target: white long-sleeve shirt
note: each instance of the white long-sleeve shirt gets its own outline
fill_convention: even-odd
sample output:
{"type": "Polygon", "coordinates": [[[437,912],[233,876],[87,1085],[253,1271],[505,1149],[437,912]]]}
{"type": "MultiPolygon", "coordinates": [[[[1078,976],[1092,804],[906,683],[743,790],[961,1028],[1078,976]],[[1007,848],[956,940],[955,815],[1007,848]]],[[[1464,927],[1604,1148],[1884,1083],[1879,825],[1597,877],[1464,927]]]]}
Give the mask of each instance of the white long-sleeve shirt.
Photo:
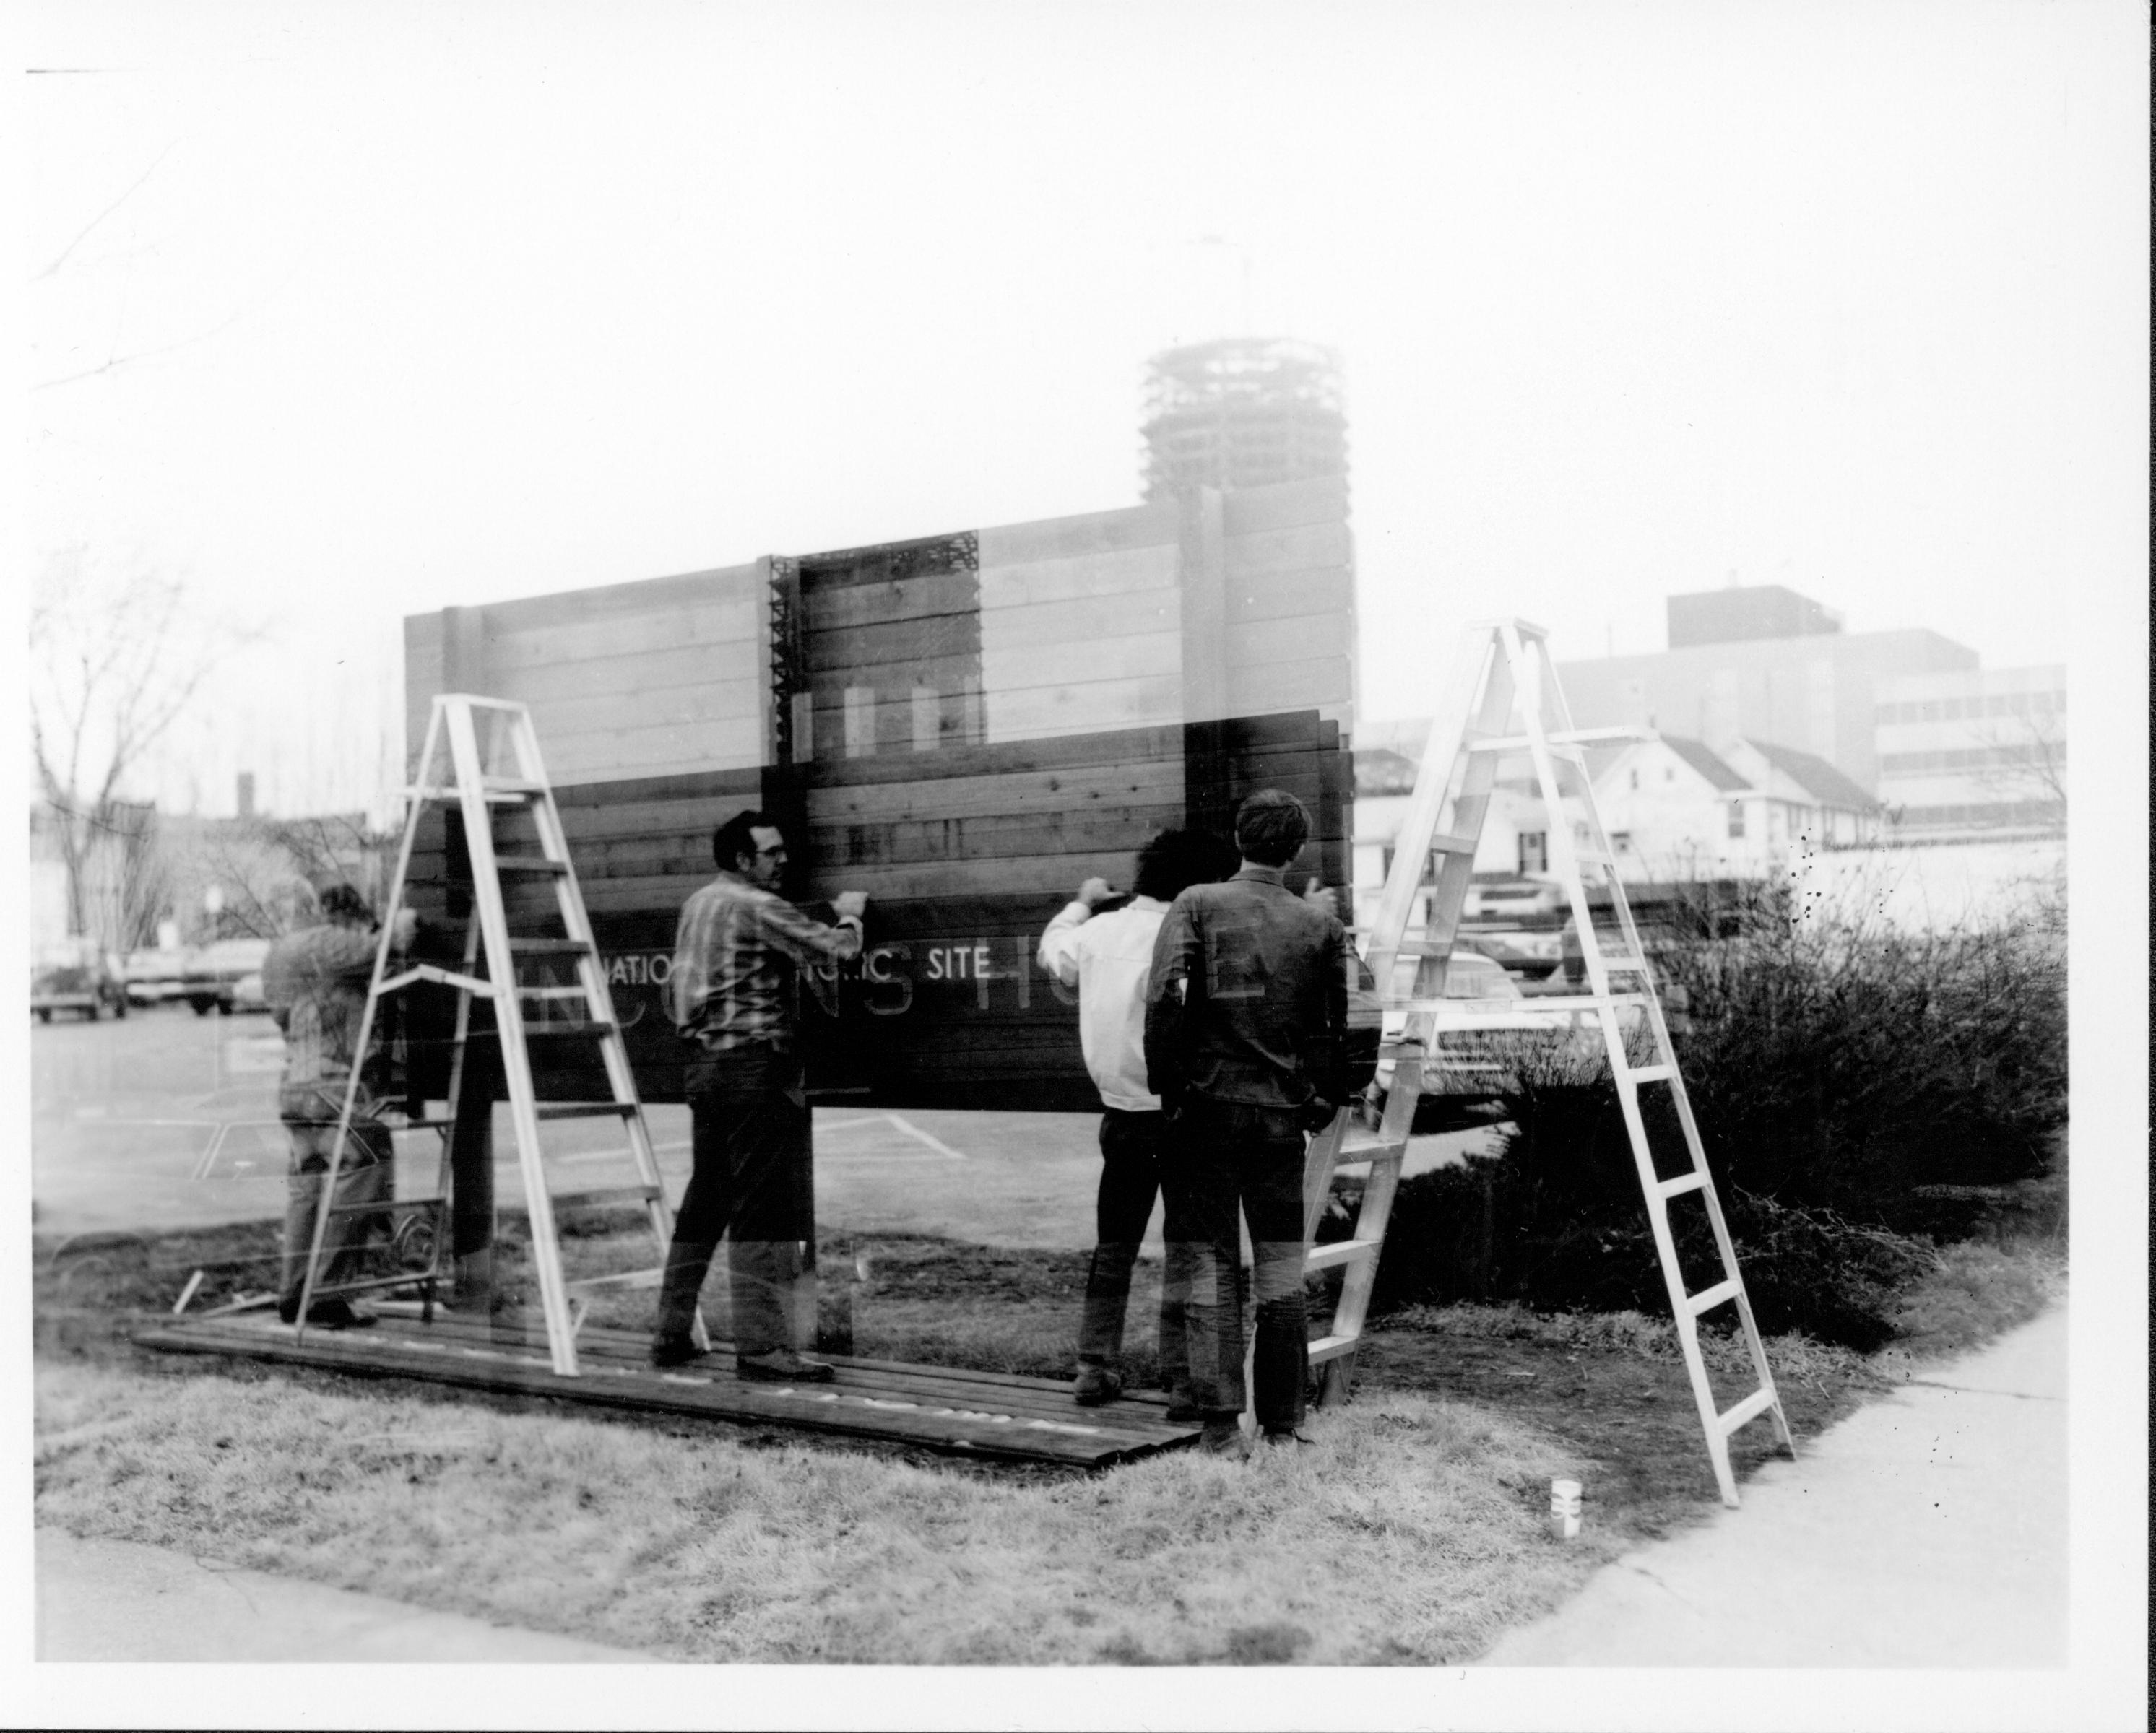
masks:
{"type": "Polygon", "coordinates": [[[1116,911],[1095,918],[1084,903],[1074,900],[1055,916],[1045,931],[1037,952],[1042,966],[1080,992],[1080,1042],[1087,1069],[1106,1106],[1130,1111],[1158,1111],[1160,1099],[1147,1090],[1143,1043],[1145,1000],[1155,940],[1168,905],[1142,895],[1116,911]]]}

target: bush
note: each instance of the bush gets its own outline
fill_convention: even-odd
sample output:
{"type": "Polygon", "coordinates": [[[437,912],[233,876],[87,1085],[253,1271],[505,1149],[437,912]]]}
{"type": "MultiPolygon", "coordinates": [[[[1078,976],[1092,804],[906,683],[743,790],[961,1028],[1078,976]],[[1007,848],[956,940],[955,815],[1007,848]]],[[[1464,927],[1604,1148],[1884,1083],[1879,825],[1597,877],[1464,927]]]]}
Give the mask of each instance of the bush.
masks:
{"type": "MultiPolygon", "coordinates": [[[[1799,915],[1771,893],[1739,910],[1717,910],[1716,929],[1671,920],[1655,946],[1663,981],[1686,989],[1690,1025],[1674,1039],[1701,1134],[1759,1325],[1870,1351],[1892,1336],[1897,1295],[1936,1263],[1931,1242],[1975,1232],[1999,1189],[2045,1174],[2065,1122],[2066,1063],[2062,931],[2054,909],[2016,925],[1907,934],[1818,909],[1799,915]]],[[[1666,1316],[1669,1304],[1614,1088],[1600,1064],[1529,1045],[1511,1054],[1502,1094],[1512,1125],[1498,1156],[1406,1181],[1396,1201],[1372,1305],[1511,1300],[1538,1309],[1636,1310],[1666,1316]]],[[[1718,1267],[1702,1212],[1677,1200],[1671,1213],[1681,1256],[1697,1291],[1718,1267]]],[[[1673,1113],[1646,1115],[1666,1175],[1681,1147],[1673,1113]]]]}
{"type": "Polygon", "coordinates": [[[1794,913],[1784,898],[1767,898],[1748,913],[1733,939],[1672,944],[1661,956],[1665,977],[1688,992],[1692,1026],[1676,1049],[1716,1179],[1776,1201],[1906,1232],[1934,1225],[1920,1187],[2006,1185],[2042,1175],[2066,1116],[2066,1015],[2062,913],[2054,903],[2036,903],[2016,922],[1905,933],[1845,907],[1794,913]]]}

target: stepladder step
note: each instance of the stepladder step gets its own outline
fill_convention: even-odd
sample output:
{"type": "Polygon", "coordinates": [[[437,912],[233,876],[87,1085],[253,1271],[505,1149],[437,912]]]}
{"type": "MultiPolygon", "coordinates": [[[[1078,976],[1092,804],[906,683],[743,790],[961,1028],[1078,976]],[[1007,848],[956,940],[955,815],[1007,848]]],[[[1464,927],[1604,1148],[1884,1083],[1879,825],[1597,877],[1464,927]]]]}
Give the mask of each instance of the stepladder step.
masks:
{"type": "Polygon", "coordinates": [[[1314,1247],[1306,1254],[1306,1274],[1375,1258],[1383,1242],[1376,1238],[1363,1239],[1352,1238],[1314,1247]]]}
{"type": "Polygon", "coordinates": [[[1761,1387],[1717,1417],[1717,1423],[1722,1435],[1727,1437],[1775,1405],[1777,1394],[1770,1388],[1761,1387]]]}
{"type": "Polygon", "coordinates": [[[554,1210],[597,1207],[623,1204],[644,1204],[665,1199],[663,1187],[639,1185],[595,1188],[552,1194],[551,1202],[554,1210]]]}
{"type": "Polygon", "coordinates": [[[1686,1304],[1687,1310],[1696,1317],[1736,1299],[1742,1289],[1737,1279],[1732,1278],[1701,1292],[1688,1296],[1686,1304]]]}
{"type": "Polygon", "coordinates": [[[589,1102],[540,1102],[536,1106],[536,1117],[542,1121],[548,1121],[606,1117],[631,1117],[639,1112],[638,1103],[619,1101],[593,1101],[589,1102]]]}

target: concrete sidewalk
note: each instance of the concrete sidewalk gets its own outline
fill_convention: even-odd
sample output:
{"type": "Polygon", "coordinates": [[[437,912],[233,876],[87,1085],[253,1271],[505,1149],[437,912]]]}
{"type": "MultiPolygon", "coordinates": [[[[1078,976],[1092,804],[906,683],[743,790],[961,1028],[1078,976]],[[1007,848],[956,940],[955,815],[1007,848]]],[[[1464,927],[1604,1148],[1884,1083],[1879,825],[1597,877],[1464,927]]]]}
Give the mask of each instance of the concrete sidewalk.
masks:
{"type": "Polygon", "coordinates": [[[1908,1384],[1810,1441],[1799,1440],[1799,1460],[1770,1462],[1741,1487],[1742,1510],[1720,1510],[1702,1527],[1639,1550],[1599,1571],[1573,1601],[1537,1623],[1507,1633],[1483,1659],[1490,1665],[2054,1669],[2067,1664],[2066,1313],[2061,1306],[1983,1351],[1941,1366],[1919,1369],[1908,1384]]]}
{"type": "Polygon", "coordinates": [[[655,1657],[571,1638],[493,1625],[470,1617],[418,1607],[376,1596],[270,1575],[131,1542],[77,1538],[54,1528],[36,1530],[36,1658],[40,1661],[640,1663],[655,1657]]]}

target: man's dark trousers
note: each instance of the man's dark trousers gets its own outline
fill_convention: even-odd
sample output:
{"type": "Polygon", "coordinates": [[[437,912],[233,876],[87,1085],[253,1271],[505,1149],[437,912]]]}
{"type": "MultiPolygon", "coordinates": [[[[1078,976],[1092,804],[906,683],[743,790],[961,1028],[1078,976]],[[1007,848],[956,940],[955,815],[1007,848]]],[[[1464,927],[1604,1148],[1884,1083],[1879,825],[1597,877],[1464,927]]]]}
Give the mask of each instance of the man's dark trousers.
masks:
{"type": "Polygon", "coordinates": [[[687,1066],[686,1092],[691,1112],[692,1174],[680,1208],[663,1280],[658,1325],[662,1336],[688,1334],[698,1295],[718,1241],[729,1232],[733,1343],[737,1355],[757,1355],[793,1346],[788,1305],[801,1265],[800,1247],[814,1235],[810,1119],[799,1059],[760,1048],[695,1055],[687,1066]]]}
{"type": "MultiPolygon", "coordinates": [[[[1121,1352],[1132,1274],[1161,1183],[1160,1160],[1167,1120],[1164,1113],[1106,1108],[1098,1136],[1104,1163],[1096,1202],[1096,1240],[1087,1281],[1077,1356],[1081,1366],[1109,1366],[1121,1352]]],[[[1188,1284],[1181,1248],[1171,1243],[1164,1279],[1160,1334],[1162,1376],[1171,1389],[1180,1392],[1185,1383],[1184,1310],[1188,1284]]]]}
{"type": "Polygon", "coordinates": [[[1238,1212],[1246,1219],[1253,1248],[1255,1298],[1255,1407],[1258,1424],[1268,1431],[1291,1430],[1301,1421],[1307,1369],[1306,1310],[1303,1289],[1303,1180],[1306,1141],[1301,1112],[1192,1098],[1175,1113],[1162,1162],[1168,1240],[1186,1248],[1190,1266],[1186,1334],[1191,1393],[1207,1421],[1234,1419],[1245,1408],[1243,1293],[1238,1212]]]}

